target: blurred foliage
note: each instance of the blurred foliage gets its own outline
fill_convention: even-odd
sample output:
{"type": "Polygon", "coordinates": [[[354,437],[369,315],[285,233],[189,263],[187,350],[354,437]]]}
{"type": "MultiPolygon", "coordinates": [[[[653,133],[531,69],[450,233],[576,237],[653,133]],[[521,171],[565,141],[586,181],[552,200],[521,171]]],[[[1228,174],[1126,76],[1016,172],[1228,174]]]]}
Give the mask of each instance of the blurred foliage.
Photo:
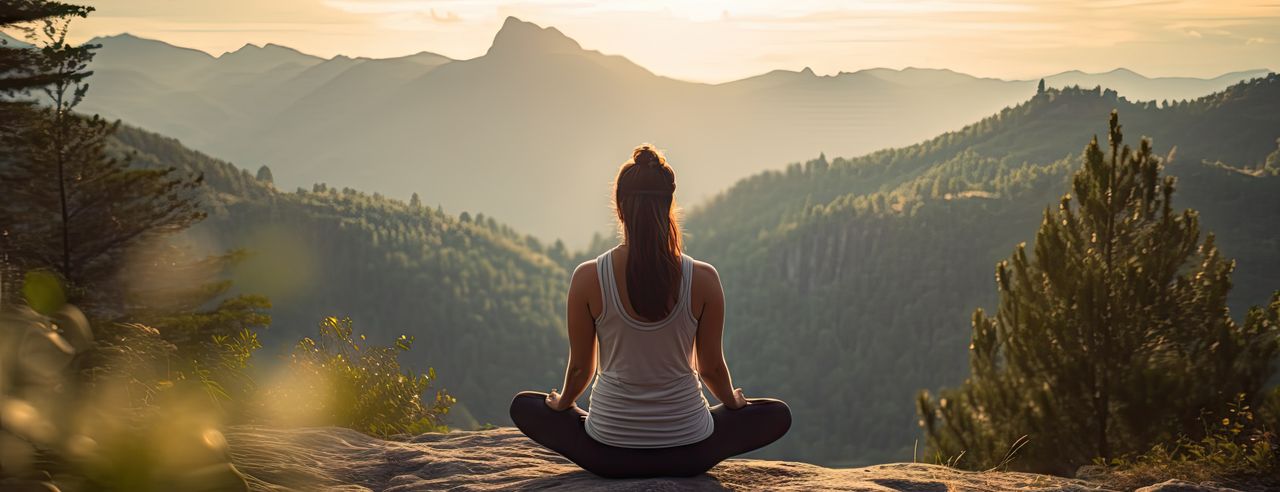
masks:
{"type": "Polygon", "coordinates": [[[23,297],[27,305],[39,313],[48,315],[53,313],[66,304],[66,296],[56,275],[47,271],[33,270],[26,273],[22,286],[23,297]]]}
{"type": "Polygon", "coordinates": [[[432,368],[421,374],[402,366],[398,357],[411,349],[414,337],[401,335],[392,345],[382,346],[369,343],[364,335],[356,335],[351,319],[329,317],[320,322],[317,337],[301,339],[290,357],[290,374],[265,394],[272,405],[284,409],[283,417],[275,423],[283,425],[333,425],[356,429],[378,437],[446,431],[441,419],[456,401],[443,390],[437,390],[429,401],[423,401],[423,395],[428,393],[437,376],[432,368]]]}
{"type": "MultiPolygon", "coordinates": [[[[134,155],[116,137],[119,124],[73,112],[88,90],[86,67],[95,46],[67,44],[68,17],[85,16],[92,9],[55,3],[23,0],[0,5],[0,24],[29,34],[36,49],[0,47],[0,91],[44,90],[43,105],[4,102],[0,129],[0,213],[0,488],[27,487],[73,490],[244,490],[246,481],[231,464],[220,428],[230,424],[271,420],[261,405],[263,368],[254,367],[254,355],[264,346],[258,336],[272,323],[269,298],[233,288],[232,272],[253,255],[239,250],[222,253],[185,235],[211,211],[218,212],[225,196],[202,179],[203,169],[170,156],[134,155]]],[[[337,378],[331,388],[355,382],[366,391],[349,423],[375,433],[442,431],[439,419],[454,400],[439,390],[430,406],[419,400],[435,377],[400,370],[394,352],[408,349],[408,338],[394,348],[350,346],[326,367],[351,360],[346,372],[313,372],[312,376],[337,378]]],[[[216,175],[217,184],[248,183],[269,196],[271,173],[264,166],[260,177],[216,175]]],[[[307,364],[341,341],[342,334],[326,331],[310,360],[300,353],[292,367],[324,368],[307,364]]]]}
{"type": "MultiPolygon", "coordinates": [[[[134,357],[123,357],[104,365],[93,360],[103,358],[104,346],[94,339],[87,320],[74,306],[66,305],[48,317],[23,306],[0,306],[0,489],[32,487],[44,490],[54,485],[63,490],[244,490],[244,480],[231,464],[217,429],[223,419],[195,381],[155,384],[137,379],[141,369],[155,369],[156,347],[137,344],[116,347],[129,350],[134,357]],[[93,377],[80,377],[77,371],[90,371],[93,377]]],[[[126,329],[154,333],[137,326],[126,329]]]]}
{"type": "Polygon", "coordinates": [[[1111,114],[1107,154],[1095,139],[1086,147],[1070,193],[1063,197],[1058,210],[1046,210],[1034,244],[1034,257],[1020,244],[1009,261],[998,263],[995,279],[1001,299],[993,316],[979,309],[974,313],[969,378],[958,388],[945,390],[935,399],[925,390],[917,400],[930,448],[943,456],[965,455],[960,467],[988,468],[1008,463],[1006,444],[1028,438],[1012,465],[1018,469],[1067,474],[1098,456],[1105,462],[1201,432],[1201,415],[1237,411],[1260,402],[1265,383],[1274,373],[1280,348],[1280,292],[1274,293],[1270,306],[1253,308],[1242,325],[1231,318],[1226,305],[1234,262],[1221,256],[1211,233],[1202,242],[1197,212],[1173,210],[1174,178],[1161,176],[1162,164],[1145,138],[1135,150],[1124,144],[1116,112],[1111,114]]]}

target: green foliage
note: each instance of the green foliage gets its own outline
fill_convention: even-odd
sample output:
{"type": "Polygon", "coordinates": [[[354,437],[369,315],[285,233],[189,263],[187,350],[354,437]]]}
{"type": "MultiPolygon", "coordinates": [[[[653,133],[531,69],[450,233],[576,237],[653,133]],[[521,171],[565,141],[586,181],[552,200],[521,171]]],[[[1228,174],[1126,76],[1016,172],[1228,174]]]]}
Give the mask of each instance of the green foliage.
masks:
{"type": "Polygon", "coordinates": [[[432,207],[413,207],[407,202],[320,184],[292,194],[264,186],[250,172],[183,147],[178,141],[124,126],[114,135],[113,150],[133,154],[135,166],[174,167],[204,176],[206,184],[197,191],[208,218],[192,230],[199,237],[218,237],[222,243],[244,248],[244,254],[232,269],[230,294],[250,292],[267,296],[272,302],[272,328],[260,334],[265,347],[288,347],[304,336],[310,336],[316,313],[337,312],[352,318],[372,342],[390,344],[403,332],[433,341],[415,348],[420,355],[405,364],[423,371],[417,360],[430,360],[441,376],[440,383],[461,401],[450,417],[473,415],[478,421],[507,422],[507,408],[495,395],[509,395],[559,378],[564,364],[563,300],[569,274],[550,254],[564,254],[564,245],[548,247],[491,219],[464,221],[432,207]],[[504,361],[477,365],[474,361],[504,361]]]}
{"type": "MultiPolygon", "coordinates": [[[[88,47],[74,46],[60,43],[43,49],[17,46],[0,45],[0,94],[9,96],[59,83],[73,82],[88,76],[81,70],[66,71],[66,66],[79,67],[91,57],[88,47]]],[[[37,37],[36,33],[58,28],[71,18],[86,17],[95,8],[40,0],[9,0],[0,7],[0,28],[16,30],[30,38],[37,37]]],[[[0,102],[0,115],[13,106],[12,100],[0,102]]]]}
{"type": "Polygon", "coordinates": [[[1226,303],[1234,263],[1221,257],[1211,234],[1201,243],[1198,215],[1193,209],[1175,213],[1172,203],[1175,179],[1160,176],[1162,165],[1145,139],[1135,151],[1124,145],[1116,113],[1112,112],[1109,133],[1110,152],[1105,156],[1096,139],[1086,148],[1072,190],[1055,211],[1047,210],[1035,239],[1034,258],[1019,244],[1011,260],[998,264],[995,277],[1001,301],[994,317],[979,309],[974,314],[970,359],[971,375],[959,389],[944,390],[936,401],[925,392],[916,401],[930,445],[942,455],[966,455],[962,466],[983,468],[999,464],[1007,453],[997,446],[1029,436],[1030,442],[1019,455],[1016,467],[1067,474],[1097,456],[1105,460],[1145,450],[1181,435],[1196,435],[1201,412],[1223,412],[1237,393],[1244,405],[1256,404],[1280,352],[1280,327],[1267,320],[1280,314],[1255,308],[1242,326],[1229,317],[1226,303]]]}
{"type": "MultiPolygon", "coordinates": [[[[69,45],[66,40],[68,26],[65,20],[47,20],[33,40],[39,42],[44,72],[58,75],[44,91],[50,106],[17,108],[0,132],[0,190],[4,190],[6,199],[0,203],[0,244],[5,248],[7,267],[20,272],[43,268],[55,271],[67,285],[68,299],[95,314],[110,315],[119,302],[110,286],[129,250],[157,236],[185,229],[205,216],[192,195],[201,180],[178,173],[173,169],[140,169],[107,150],[108,139],[118,126],[96,116],[84,117],[73,112],[89,89],[84,80],[94,45],[69,45]]],[[[0,283],[10,276],[0,275],[0,283]]]]}
{"type": "Polygon", "coordinates": [[[272,173],[269,167],[265,165],[259,167],[256,175],[256,179],[261,182],[265,184],[274,184],[274,178],[272,173]]]}
{"type": "Polygon", "coordinates": [[[329,317],[320,323],[318,337],[301,339],[290,357],[291,375],[288,383],[273,389],[269,397],[296,406],[293,415],[307,415],[306,425],[337,425],[383,437],[399,434],[413,434],[446,430],[442,418],[456,401],[443,390],[437,390],[432,398],[424,402],[423,395],[429,391],[436,378],[433,368],[422,374],[401,366],[398,356],[411,350],[414,337],[401,335],[391,346],[381,346],[368,343],[364,335],[355,335],[352,320],[329,317]]]}
{"type": "MultiPolygon", "coordinates": [[[[0,388],[4,388],[5,419],[0,420],[0,439],[4,448],[5,465],[0,474],[6,487],[36,490],[52,489],[48,483],[23,482],[22,477],[39,477],[43,471],[51,474],[58,487],[68,490],[228,490],[244,489],[244,480],[230,464],[218,427],[220,414],[195,380],[160,385],[140,384],[136,376],[161,366],[149,363],[151,358],[164,353],[162,348],[141,343],[94,346],[86,319],[70,304],[48,318],[21,306],[0,306],[0,388]],[[84,363],[110,356],[112,363],[84,363]],[[133,349],[132,353],[107,354],[120,349],[133,349]],[[87,377],[78,377],[76,370],[88,371],[87,377]]],[[[120,326],[123,336],[145,338],[156,333],[141,327],[120,326]]]]}
{"type": "MultiPolygon", "coordinates": [[[[1280,486],[1280,435],[1276,434],[1278,421],[1265,419],[1245,403],[1246,395],[1241,394],[1221,416],[1212,416],[1206,419],[1204,436],[1198,439],[1182,436],[1173,444],[1158,443],[1149,450],[1136,456],[1116,458],[1109,461],[1098,459],[1097,464],[1106,467],[1107,473],[1102,477],[1104,482],[1118,489],[1131,489],[1171,479],[1177,479],[1195,483],[1213,482],[1243,489],[1259,489],[1280,486]]],[[[1280,387],[1272,392],[1274,397],[1280,394],[1280,387]]]]}
{"type": "MultiPolygon", "coordinates": [[[[19,1],[0,6],[0,22],[38,19],[25,30],[38,47],[23,53],[36,69],[0,70],[0,87],[20,83],[42,87],[48,105],[5,104],[0,137],[0,267],[0,292],[13,291],[21,280],[27,307],[0,297],[0,310],[31,314],[11,317],[19,327],[4,326],[4,335],[19,334],[18,351],[0,350],[0,378],[42,385],[50,390],[23,389],[9,394],[11,381],[0,381],[1,400],[23,408],[21,417],[0,424],[7,459],[10,449],[38,446],[46,453],[40,466],[74,489],[169,490],[202,486],[244,488],[244,479],[236,473],[216,430],[253,388],[248,359],[261,347],[255,333],[270,323],[267,300],[259,296],[226,296],[229,284],[220,278],[235,254],[192,261],[189,250],[169,241],[206,216],[200,205],[201,179],[165,165],[138,165],[112,145],[117,124],[73,112],[87,92],[87,65],[96,46],[67,44],[68,18],[86,15],[91,9],[47,2],[19,1]],[[10,433],[22,422],[39,432],[10,433]],[[62,17],[42,20],[32,12],[55,12],[62,17]],[[49,327],[43,338],[32,338],[30,331],[49,327]],[[86,308],[88,319],[75,306],[86,308]]],[[[0,478],[32,471],[5,463],[0,478]]],[[[12,50],[1,48],[0,65],[11,61],[12,50]]]]}
{"type": "MultiPolygon", "coordinates": [[[[44,67],[58,75],[46,93],[53,107],[9,106],[0,133],[5,144],[0,157],[0,293],[23,290],[27,307],[0,297],[0,377],[43,387],[49,398],[33,389],[10,395],[11,381],[0,380],[6,403],[31,407],[23,419],[0,422],[0,442],[26,459],[34,456],[37,444],[50,452],[42,467],[73,489],[172,490],[244,488],[244,480],[230,464],[219,428],[227,424],[267,420],[253,355],[264,346],[258,335],[272,322],[269,299],[234,288],[228,274],[255,255],[242,251],[210,256],[187,232],[209,213],[226,220],[230,211],[266,219],[277,204],[270,170],[263,165],[257,176],[188,151],[164,152],[180,146],[173,140],[132,130],[117,133],[119,125],[72,112],[89,87],[83,83],[92,47],[65,44],[66,23],[50,23],[38,30],[49,44],[39,52],[54,64],[44,67]],[[67,300],[91,309],[91,326],[67,300]],[[20,423],[40,432],[10,435],[20,423]]],[[[323,380],[327,393],[305,393],[326,402],[326,423],[347,424],[378,435],[443,430],[441,418],[456,401],[441,389],[425,404],[420,397],[436,381],[435,373],[401,369],[396,355],[409,349],[413,337],[403,337],[387,348],[353,341],[351,327],[331,320],[319,337],[301,342],[290,367],[313,382],[323,380]],[[322,398],[353,398],[354,405],[322,398]]],[[[323,197],[286,202],[283,220],[334,226],[377,245],[404,242],[407,224],[436,223],[441,229],[458,228],[457,222],[427,211],[411,212],[383,197],[326,189],[323,197]],[[364,206],[371,204],[398,216],[398,238],[362,227],[364,206]]],[[[463,229],[451,252],[467,250],[473,235],[508,249],[508,257],[486,250],[497,263],[528,256],[545,269],[551,262],[519,247],[528,239],[491,219],[463,229]]],[[[29,460],[19,466],[7,461],[0,477],[29,472],[29,460]]],[[[513,300],[507,308],[527,311],[528,298],[513,300]]],[[[483,309],[468,313],[478,325],[486,322],[483,309]]],[[[10,19],[9,4],[0,9],[0,23],[10,19]]],[[[407,255],[383,255],[401,266],[407,255]]],[[[490,278],[500,275],[494,265],[486,265],[490,278]]],[[[508,280],[504,286],[519,289],[519,281],[508,280]]],[[[17,2],[23,9],[39,2],[17,2]]]]}
{"type": "MultiPolygon", "coordinates": [[[[1179,178],[1179,203],[1198,210],[1200,222],[1216,231],[1215,244],[1238,262],[1228,303],[1235,314],[1269,298],[1280,275],[1280,228],[1275,227],[1275,211],[1280,209],[1280,180],[1231,171],[1201,162],[1256,163],[1273,150],[1280,122],[1280,75],[1232,86],[1226,93],[1160,108],[1106,96],[1100,89],[1055,89],[973,125],[919,144],[852,158],[821,158],[747,178],[689,214],[685,223],[690,255],[717,265],[726,289],[726,353],[736,381],[751,394],[775,396],[791,403],[796,423],[784,439],[759,454],[840,466],[908,460],[920,431],[913,405],[916,391],[960,384],[967,373],[968,317],[974,307],[995,305],[991,265],[1009,256],[1009,245],[1032,240],[1046,204],[1053,206],[1076,168],[1082,136],[1106,133],[1106,114],[1119,107],[1128,122],[1159,142],[1177,143],[1177,157],[1164,171],[1179,178]]],[[[997,444],[1003,454],[1018,435],[997,444]]]]}
{"type": "Polygon", "coordinates": [[[1280,138],[1277,141],[1277,150],[1268,155],[1262,167],[1262,172],[1274,176],[1280,176],[1280,138]]]}

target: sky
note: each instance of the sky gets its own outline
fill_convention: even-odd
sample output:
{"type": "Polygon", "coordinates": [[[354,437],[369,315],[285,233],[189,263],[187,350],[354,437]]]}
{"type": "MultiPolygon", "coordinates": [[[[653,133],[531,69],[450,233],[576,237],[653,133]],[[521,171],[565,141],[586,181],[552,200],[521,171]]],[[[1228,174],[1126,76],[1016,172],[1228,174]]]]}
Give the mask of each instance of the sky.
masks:
{"type": "Polygon", "coordinates": [[[328,58],[335,55],[386,57],[429,51],[460,59],[483,55],[505,18],[510,15],[545,26],[554,26],[589,49],[622,55],[659,74],[693,81],[720,82],[780,69],[811,68],[820,75],[878,67],[947,68],[980,76],[1028,79],[1073,69],[1097,72],[1126,67],[1148,76],[1212,77],[1230,71],[1260,68],[1280,69],[1280,0],[1179,1],[1175,0],[731,0],[620,0],[593,2],[570,0],[92,0],[78,2],[96,7],[93,15],[72,25],[73,41],[125,32],[218,54],[250,44],[276,43],[328,58]]]}

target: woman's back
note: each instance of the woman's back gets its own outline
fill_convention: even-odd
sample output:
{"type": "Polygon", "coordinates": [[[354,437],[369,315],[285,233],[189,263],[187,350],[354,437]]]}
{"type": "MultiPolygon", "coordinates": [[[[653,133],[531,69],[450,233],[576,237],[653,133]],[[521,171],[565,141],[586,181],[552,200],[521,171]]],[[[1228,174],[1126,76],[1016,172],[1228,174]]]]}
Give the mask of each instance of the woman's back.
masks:
{"type": "Polygon", "coordinates": [[[698,325],[690,309],[694,261],[686,255],[681,255],[680,285],[676,302],[664,320],[642,321],[628,313],[619,290],[621,283],[613,262],[616,248],[597,257],[596,266],[602,297],[602,313],[594,320],[599,346],[599,365],[591,393],[586,429],[593,438],[610,445],[633,448],[671,447],[697,442],[712,434],[714,426],[699,378],[693,368],[694,346],[698,325]]]}
{"type": "Polygon", "coordinates": [[[718,273],[712,266],[684,255],[674,197],[675,173],[655,147],[644,145],[634,148],[631,159],[622,164],[614,184],[613,203],[624,242],[592,261],[581,263],[570,278],[566,314],[569,353],[562,393],[521,392],[513,398],[510,409],[512,421],[529,437],[592,472],[609,478],[699,475],[726,458],[760,448],[780,438],[790,426],[790,412],[785,403],[770,399],[747,399],[740,388],[735,389],[723,355],[724,297],[718,273]],[[576,406],[575,401],[591,386],[589,413],[576,406]],[[710,407],[702,392],[703,386],[723,404],[710,407]]]}

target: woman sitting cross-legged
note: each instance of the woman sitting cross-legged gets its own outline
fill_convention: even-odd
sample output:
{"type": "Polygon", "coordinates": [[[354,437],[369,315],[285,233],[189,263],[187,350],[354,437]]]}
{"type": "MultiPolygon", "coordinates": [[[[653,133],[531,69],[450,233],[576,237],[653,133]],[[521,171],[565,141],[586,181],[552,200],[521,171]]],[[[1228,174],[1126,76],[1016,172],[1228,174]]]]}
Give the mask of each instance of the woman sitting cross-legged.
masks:
{"type": "Polygon", "coordinates": [[[729,457],[758,449],[784,436],[792,420],[786,403],[775,399],[745,398],[741,389],[734,389],[721,349],[725,304],[718,274],[712,266],[683,254],[674,201],[675,173],[654,147],[645,144],[633,150],[632,159],[623,164],[614,183],[614,205],[623,234],[623,243],[578,266],[570,282],[567,317],[570,352],[562,393],[521,392],[512,399],[510,418],[525,435],[597,475],[613,478],[699,475],[729,457]],[[587,413],[574,404],[594,377],[587,413]],[[703,384],[722,403],[711,408],[702,391],[703,384]]]}

